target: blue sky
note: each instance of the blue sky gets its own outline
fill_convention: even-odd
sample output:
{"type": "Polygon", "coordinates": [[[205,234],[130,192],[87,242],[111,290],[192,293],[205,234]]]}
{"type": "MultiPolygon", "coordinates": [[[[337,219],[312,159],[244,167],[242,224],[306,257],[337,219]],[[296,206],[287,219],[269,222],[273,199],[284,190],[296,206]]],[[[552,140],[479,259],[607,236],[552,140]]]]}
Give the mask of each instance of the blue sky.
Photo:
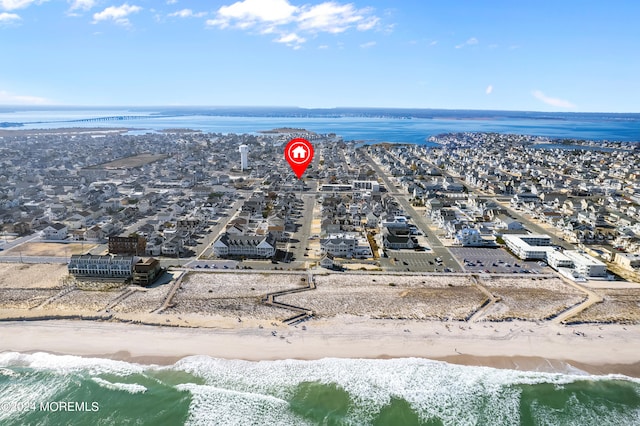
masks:
{"type": "Polygon", "coordinates": [[[541,0],[537,1],[343,1],[253,0],[235,1],[143,0],[0,0],[0,104],[111,105],[233,105],[324,107],[387,107],[551,111],[640,112],[640,1],[541,0]]]}

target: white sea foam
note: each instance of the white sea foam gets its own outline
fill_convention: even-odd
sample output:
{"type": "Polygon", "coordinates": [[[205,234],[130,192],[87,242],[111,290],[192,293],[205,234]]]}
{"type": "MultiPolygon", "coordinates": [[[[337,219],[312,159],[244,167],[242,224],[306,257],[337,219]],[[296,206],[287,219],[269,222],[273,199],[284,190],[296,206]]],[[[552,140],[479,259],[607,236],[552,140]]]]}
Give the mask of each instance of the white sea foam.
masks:
{"type": "Polygon", "coordinates": [[[223,425],[227,426],[253,424],[276,425],[304,425],[309,424],[299,417],[290,412],[288,401],[269,395],[225,389],[206,385],[184,384],[176,386],[179,390],[192,392],[192,400],[189,410],[188,425],[223,425]]]}
{"type": "Polygon", "coordinates": [[[120,361],[98,358],[86,358],[77,356],[65,355],[57,355],[41,352],[30,354],[26,354],[14,352],[8,352],[4,353],[0,353],[0,367],[22,366],[31,368],[35,370],[44,370],[62,374],[80,371],[87,371],[94,375],[106,373],[118,375],[127,375],[137,373],[141,373],[150,366],[148,366],[120,361]]]}
{"type": "Polygon", "coordinates": [[[7,383],[0,387],[0,424],[11,419],[15,419],[25,412],[35,410],[42,403],[53,400],[56,394],[70,384],[70,377],[58,377],[48,380],[33,372],[20,374],[18,378],[13,378],[7,383]]]}
{"type": "MultiPolygon", "coordinates": [[[[306,382],[334,384],[345,390],[352,400],[346,421],[361,424],[370,423],[379,412],[394,399],[404,399],[424,422],[437,417],[446,425],[484,424],[507,425],[520,423],[521,385],[552,384],[559,388],[578,381],[620,380],[631,383],[634,391],[640,393],[640,380],[620,375],[592,376],[580,371],[574,374],[520,371],[457,365],[417,358],[381,360],[363,359],[325,359],[313,361],[286,360],[258,362],[216,359],[206,356],[195,356],[182,359],[172,366],[163,367],[142,365],[118,361],[46,354],[0,353],[0,367],[27,367],[39,371],[51,372],[61,377],[52,381],[34,378],[31,383],[29,373],[21,373],[19,378],[9,377],[9,385],[0,389],[0,402],[21,398],[31,398],[37,402],[48,400],[65,385],[74,372],[87,372],[101,386],[133,393],[146,392],[146,388],[140,384],[113,383],[95,376],[106,373],[122,376],[137,373],[144,374],[145,370],[186,372],[203,379],[205,385],[189,384],[176,385],[176,389],[193,394],[189,413],[189,424],[245,424],[247,419],[257,419],[260,424],[301,424],[304,420],[292,412],[288,403],[295,394],[300,384],[306,382]]],[[[575,402],[576,416],[588,424],[607,414],[604,406],[585,406],[575,402]]],[[[630,409],[623,415],[617,412],[607,417],[619,420],[618,424],[640,424],[640,414],[630,409]]],[[[555,419],[553,409],[536,405],[532,410],[538,419],[555,419]]]]}
{"type": "Polygon", "coordinates": [[[0,368],[0,375],[10,377],[18,377],[19,375],[18,373],[14,371],[7,368],[0,368]]]}
{"type": "MultiPolygon", "coordinates": [[[[291,397],[297,385],[303,382],[335,383],[349,393],[355,404],[349,414],[350,418],[367,422],[394,398],[401,398],[407,401],[423,420],[438,417],[447,425],[480,424],[508,425],[520,423],[520,389],[518,385],[554,384],[559,386],[577,381],[590,380],[625,380],[640,383],[638,380],[618,375],[599,376],[519,371],[456,365],[416,358],[383,360],[353,359],[326,359],[314,361],[300,361],[292,360],[256,362],[214,359],[203,355],[182,359],[172,367],[204,378],[207,384],[217,389],[221,388],[254,394],[267,394],[286,400],[291,397]]],[[[202,389],[200,395],[207,394],[202,389]]]]}
{"type": "Polygon", "coordinates": [[[618,410],[613,410],[605,405],[604,401],[600,400],[592,400],[587,404],[581,403],[575,395],[571,395],[562,410],[554,409],[550,407],[542,405],[535,401],[531,404],[530,409],[539,424],[546,424],[550,425],[564,423],[570,418],[571,423],[577,425],[586,426],[590,425],[597,426],[609,426],[636,425],[640,424],[640,410],[626,408],[618,410]]]}
{"type": "Polygon", "coordinates": [[[97,377],[93,377],[92,380],[96,383],[105,388],[112,390],[121,390],[133,394],[144,393],[148,390],[145,386],[138,384],[119,383],[117,382],[113,383],[101,378],[97,377]]]}

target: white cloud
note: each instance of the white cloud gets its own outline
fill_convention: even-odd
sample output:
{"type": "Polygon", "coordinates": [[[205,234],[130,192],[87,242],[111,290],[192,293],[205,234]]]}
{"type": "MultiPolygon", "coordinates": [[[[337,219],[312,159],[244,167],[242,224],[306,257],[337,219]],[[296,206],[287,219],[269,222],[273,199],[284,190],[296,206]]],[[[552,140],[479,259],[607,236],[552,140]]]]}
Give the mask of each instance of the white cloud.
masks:
{"type": "Polygon", "coordinates": [[[322,45],[318,46],[318,49],[323,49],[321,50],[329,49],[329,46],[325,44],[326,45],[322,45]]]}
{"type": "Polygon", "coordinates": [[[177,0],[167,0],[166,3],[166,4],[171,5],[175,4],[179,1],[177,0]]]}
{"type": "Polygon", "coordinates": [[[555,107],[564,108],[575,108],[575,105],[570,102],[566,100],[546,96],[543,92],[539,90],[532,91],[533,96],[544,103],[555,107]]]}
{"type": "Polygon", "coordinates": [[[223,28],[231,26],[243,29],[251,27],[257,24],[270,23],[268,24],[281,23],[285,23],[291,21],[298,8],[292,5],[286,0],[246,0],[239,1],[228,6],[223,6],[219,8],[216,14],[216,18],[207,21],[207,25],[223,28]]]}
{"type": "Polygon", "coordinates": [[[298,15],[297,19],[299,27],[304,30],[317,32],[340,33],[345,31],[355,25],[361,30],[365,30],[373,28],[380,19],[374,16],[368,17],[364,16],[370,12],[369,9],[356,9],[353,4],[340,4],[330,1],[307,8],[298,15]]]}
{"type": "MultiPolygon", "coordinates": [[[[352,4],[343,4],[333,1],[327,1],[314,5],[295,6],[287,0],[242,0],[229,5],[222,6],[217,11],[214,18],[206,21],[206,25],[210,27],[243,29],[262,34],[281,34],[280,38],[275,39],[276,43],[292,34],[309,34],[328,33],[337,34],[352,29],[363,31],[378,29],[380,21],[370,8],[357,8],[352,4]]],[[[305,41],[297,41],[294,45],[298,46],[305,41]]],[[[298,36],[300,40],[307,40],[302,36],[298,36]]]]}
{"type": "Polygon", "coordinates": [[[17,95],[10,93],[6,91],[0,90],[0,104],[9,105],[36,105],[49,104],[52,102],[45,98],[33,96],[17,95]]]}
{"type": "Polygon", "coordinates": [[[475,45],[479,43],[478,38],[477,40],[474,36],[463,43],[456,45],[455,48],[458,49],[471,45],[475,45]]]}
{"type": "Polygon", "coordinates": [[[438,44],[438,41],[434,40],[435,41],[431,41],[429,44],[430,46],[434,46],[438,44]]]}
{"type": "Polygon", "coordinates": [[[286,45],[295,49],[299,49],[304,42],[306,42],[305,38],[301,37],[295,33],[287,33],[289,34],[284,34],[280,37],[274,40],[275,42],[280,43],[286,44],[286,45]]]}
{"type": "Polygon", "coordinates": [[[300,37],[297,34],[293,33],[289,33],[291,34],[284,35],[282,36],[278,39],[275,41],[282,43],[298,42],[302,42],[306,41],[305,39],[300,37]]]}
{"type": "Polygon", "coordinates": [[[356,28],[360,31],[367,31],[372,29],[376,27],[380,21],[380,18],[373,16],[365,19],[365,20],[358,24],[356,28]]]}
{"type": "Polygon", "coordinates": [[[32,4],[42,4],[48,0],[0,0],[0,8],[8,11],[25,8],[32,4]]]}
{"type": "Polygon", "coordinates": [[[490,85],[488,85],[485,91],[486,94],[489,95],[493,92],[493,87],[490,83],[490,85]]]}
{"type": "Polygon", "coordinates": [[[111,20],[120,25],[128,26],[130,23],[127,17],[131,14],[139,12],[142,8],[136,5],[131,6],[126,3],[120,6],[112,6],[108,7],[102,11],[94,14],[93,17],[94,21],[92,22],[95,24],[101,21],[106,21],[111,20]]]}
{"type": "Polygon", "coordinates": [[[96,0],[67,0],[70,5],[69,11],[80,10],[87,11],[91,9],[95,6],[96,6],[97,2],[96,0]]]}
{"type": "Polygon", "coordinates": [[[360,45],[361,48],[369,48],[374,47],[377,43],[375,41],[371,41],[369,42],[368,42],[361,44],[360,45]]]}
{"type": "Polygon", "coordinates": [[[177,17],[184,18],[195,17],[197,18],[205,16],[207,13],[205,12],[201,12],[195,13],[190,9],[182,9],[182,10],[169,14],[170,17],[177,17]]]}
{"type": "Polygon", "coordinates": [[[4,13],[0,13],[0,25],[4,24],[8,24],[15,23],[21,20],[21,17],[18,15],[13,13],[9,13],[3,12],[4,13]]]}

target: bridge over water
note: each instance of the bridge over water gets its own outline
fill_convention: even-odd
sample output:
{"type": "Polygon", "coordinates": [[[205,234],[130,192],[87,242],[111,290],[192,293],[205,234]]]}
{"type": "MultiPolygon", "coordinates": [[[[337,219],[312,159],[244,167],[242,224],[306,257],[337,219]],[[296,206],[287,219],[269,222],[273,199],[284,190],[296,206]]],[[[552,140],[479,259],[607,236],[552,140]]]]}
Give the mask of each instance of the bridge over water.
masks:
{"type": "Polygon", "coordinates": [[[118,121],[135,120],[146,119],[161,118],[170,117],[172,116],[158,115],[152,115],[154,116],[144,115],[141,116],[137,115],[122,115],[118,116],[98,117],[91,118],[87,118],[71,120],[57,121],[60,122],[78,123],[81,122],[95,122],[118,121]]]}
{"type": "Polygon", "coordinates": [[[6,128],[13,127],[22,127],[26,125],[66,123],[79,123],[104,122],[138,120],[175,117],[179,115],[114,115],[116,116],[97,117],[63,120],[38,121],[26,122],[0,122],[0,127],[6,128]]]}

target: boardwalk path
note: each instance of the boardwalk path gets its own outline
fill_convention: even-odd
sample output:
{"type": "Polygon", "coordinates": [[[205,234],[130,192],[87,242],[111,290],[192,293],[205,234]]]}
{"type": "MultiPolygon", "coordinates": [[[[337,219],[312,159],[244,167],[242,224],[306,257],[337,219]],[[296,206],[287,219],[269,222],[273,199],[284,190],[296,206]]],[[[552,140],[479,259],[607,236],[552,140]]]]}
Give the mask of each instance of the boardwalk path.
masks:
{"type": "Polygon", "coordinates": [[[276,292],[268,293],[266,295],[262,300],[262,302],[268,305],[289,310],[295,312],[295,315],[282,321],[288,325],[293,325],[311,318],[314,315],[312,310],[280,302],[275,299],[280,296],[307,291],[314,290],[316,287],[315,281],[311,272],[308,272],[307,286],[302,288],[289,289],[276,292]]]}
{"type": "Polygon", "coordinates": [[[566,320],[578,314],[594,304],[602,302],[603,298],[594,292],[578,284],[567,279],[563,278],[563,281],[567,284],[581,291],[587,295],[587,299],[580,303],[572,307],[561,313],[553,319],[553,322],[557,324],[564,324],[566,320]]]}

